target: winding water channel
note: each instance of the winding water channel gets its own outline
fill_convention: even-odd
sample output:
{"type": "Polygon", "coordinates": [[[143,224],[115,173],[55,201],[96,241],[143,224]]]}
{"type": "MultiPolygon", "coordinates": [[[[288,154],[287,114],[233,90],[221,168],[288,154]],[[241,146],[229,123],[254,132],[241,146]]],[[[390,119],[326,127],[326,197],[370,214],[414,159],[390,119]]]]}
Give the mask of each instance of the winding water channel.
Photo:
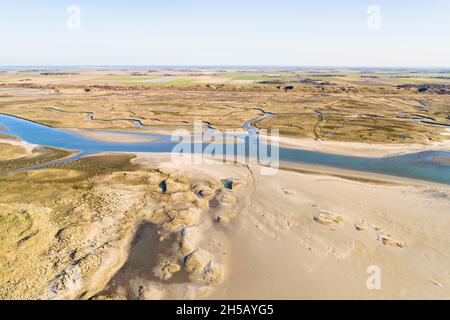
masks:
{"type": "MultiPolygon", "coordinates": [[[[450,158],[450,152],[444,151],[429,151],[391,157],[377,158],[347,156],[278,147],[280,160],[298,163],[313,164],[345,169],[384,174],[429,181],[450,184],[450,166],[434,160],[438,158],[450,158]]],[[[7,128],[1,132],[16,136],[27,142],[38,145],[79,151],[80,153],[69,159],[61,160],[56,162],[69,161],[91,154],[105,152],[153,152],[164,153],[171,152],[177,143],[171,141],[171,137],[167,135],[133,132],[110,132],[125,134],[142,135],[152,137],[151,141],[135,143],[123,143],[105,142],[87,138],[65,130],[57,129],[12,116],[0,114],[0,126],[7,128]]],[[[247,155],[249,148],[249,136],[255,133],[254,124],[272,115],[269,113],[265,113],[260,117],[242,124],[249,132],[242,136],[247,155]]],[[[208,144],[202,144],[201,151],[206,148],[208,144]]],[[[93,120],[93,114],[88,114],[88,119],[93,120]]],[[[237,149],[237,142],[233,147],[237,149]]]]}

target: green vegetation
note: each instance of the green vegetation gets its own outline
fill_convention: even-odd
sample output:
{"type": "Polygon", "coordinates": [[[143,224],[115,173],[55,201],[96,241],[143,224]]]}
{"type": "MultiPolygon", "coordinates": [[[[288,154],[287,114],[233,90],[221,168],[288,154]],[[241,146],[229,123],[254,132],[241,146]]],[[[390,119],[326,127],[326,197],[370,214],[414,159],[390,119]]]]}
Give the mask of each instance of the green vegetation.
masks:
{"type": "Polygon", "coordinates": [[[18,158],[26,154],[26,150],[22,147],[21,146],[13,145],[5,143],[0,143],[0,161],[4,161],[18,158]]]}
{"type": "Polygon", "coordinates": [[[0,157],[0,172],[14,170],[38,165],[61,159],[68,157],[73,154],[73,152],[65,150],[47,147],[39,147],[34,149],[32,154],[25,156],[17,158],[19,150],[13,146],[9,148],[9,154],[6,148],[2,149],[2,157],[0,157]],[[15,154],[11,154],[12,151],[15,154]],[[8,159],[8,154],[10,156],[8,159]],[[5,153],[3,151],[4,149],[5,153]]]}
{"type": "Polygon", "coordinates": [[[174,87],[181,86],[187,86],[194,85],[195,81],[191,79],[175,79],[173,80],[157,82],[149,82],[143,81],[123,82],[117,83],[117,85],[126,86],[137,86],[156,87],[165,87],[176,86],[174,87]]]}

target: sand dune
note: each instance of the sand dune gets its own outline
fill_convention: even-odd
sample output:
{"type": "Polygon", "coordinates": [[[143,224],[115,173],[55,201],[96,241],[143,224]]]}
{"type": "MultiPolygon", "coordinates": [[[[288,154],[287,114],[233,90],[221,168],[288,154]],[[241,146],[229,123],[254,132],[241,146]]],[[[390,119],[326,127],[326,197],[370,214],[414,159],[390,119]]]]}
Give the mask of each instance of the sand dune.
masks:
{"type": "Polygon", "coordinates": [[[5,191],[0,207],[7,217],[2,226],[3,241],[0,280],[0,293],[4,298],[63,299],[402,299],[448,299],[450,295],[450,264],[448,231],[450,227],[450,187],[437,184],[327,168],[299,166],[290,171],[282,170],[272,176],[261,175],[261,167],[236,164],[209,163],[205,164],[182,164],[172,162],[169,154],[139,154],[129,163],[133,155],[109,154],[91,156],[59,167],[5,175],[0,182],[5,191]],[[26,187],[16,188],[21,178],[26,187]]]}
{"type": "MultiPolygon", "coordinates": [[[[247,185],[233,192],[237,197],[237,211],[227,225],[223,228],[227,238],[231,241],[230,263],[227,267],[225,282],[209,297],[224,299],[278,299],[282,298],[291,299],[341,298],[348,299],[381,299],[450,298],[449,281],[450,260],[448,255],[450,218],[450,192],[449,187],[401,180],[399,184],[370,184],[321,175],[308,175],[281,170],[276,176],[260,176],[258,168],[213,164],[198,166],[188,165],[177,168],[182,172],[219,179],[236,179],[246,181],[247,185]],[[374,266],[381,271],[381,290],[369,290],[367,284],[374,266]]],[[[139,160],[145,162],[145,156],[139,160]]]]}

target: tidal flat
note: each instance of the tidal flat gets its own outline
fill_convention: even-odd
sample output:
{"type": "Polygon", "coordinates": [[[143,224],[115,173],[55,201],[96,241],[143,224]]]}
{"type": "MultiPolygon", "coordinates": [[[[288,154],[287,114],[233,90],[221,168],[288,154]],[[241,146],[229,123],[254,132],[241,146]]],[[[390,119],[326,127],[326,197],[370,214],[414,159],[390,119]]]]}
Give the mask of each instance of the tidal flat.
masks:
{"type": "Polygon", "coordinates": [[[433,74],[421,74],[425,90],[420,90],[421,84],[407,82],[415,73],[407,77],[400,71],[392,70],[387,75],[386,70],[340,70],[332,80],[326,70],[305,70],[292,68],[289,73],[276,70],[169,70],[79,70],[76,74],[52,73],[45,74],[37,71],[22,72],[11,70],[1,75],[3,82],[0,86],[0,113],[9,114],[58,128],[117,130],[157,132],[177,128],[191,128],[195,120],[207,123],[220,130],[241,128],[242,124],[261,115],[262,110],[274,115],[255,124],[259,129],[277,129],[285,137],[336,142],[411,144],[416,143],[425,145],[445,140],[446,129],[450,126],[448,109],[450,80],[437,80],[433,74]],[[154,86],[142,85],[145,79],[155,79],[166,73],[177,79],[191,79],[190,86],[161,82],[154,86]],[[230,81],[217,85],[216,79],[241,79],[246,77],[254,79],[251,83],[240,84],[230,81]],[[137,80],[124,85],[119,81],[124,78],[137,80]],[[145,76],[135,76],[136,71],[145,76]],[[20,81],[26,75],[28,81],[20,81]],[[400,82],[402,75],[406,80],[400,82]],[[284,90],[288,85],[291,90],[284,90]]]}
{"type": "MultiPolygon", "coordinates": [[[[399,171],[430,166],[435,177],[447,176],[450,127],[448,79],[435,79],[432,72],[341,69],[337,70],[267,69],[138,70],[88,68],[81,70],[9,70],[0,74],[0,113],[64,131],[60,136],[48,129],[43,144],[24,140],[5,124],[0,129],[0,299],[420,299],[444,299],[450,296],[449,270],[450,188],[445,182],[407,179],[363,170],[365,164],[404,153],[413,166],[397,165],[399,171]],[[190,130],[199,119],[211,130],[239,129],[280,130],[280,144],[293,148],[292,158],[299,149],[319,153],[357,157],[358,171],[310,163],[284,163],[274,176],[262,175],[260,165],[213,161],[206,164],[172,163],[169,153],[131,151],[122,146],[157,143],[152,134],[169,134],[180,128],[190,130]],[[78,146],[115,143],[123,147],[108,152],[85,153],[49,145],[50,138],[66,139],[77,138],[78,146]],[[383,290],[367,290],[367,276],[371,266],[380,267],[383,290]]],[[[34,132],[25,127],[21,133],[32,141],[34,132]]]]}
{"type": "Polygon", "coordinates": [[[232,165],[213,163],[206,165],[174,165],[165,154],[106,154],[93,156],[36,170],[19,172],[0,176],[0,228],[2,245],[0,251],[0,296],[4,299],[153,299],[252,298],[271,299],[287,297],[304,298],[444,298],[449,294],[447,272],[450,262],[445,257],[449,244],[446,235],[449,227],[450,193],[448,186],[374,176],[312,170],[283,169],[275,176],[261,176],[258,166],[232,165]],[[367,268],[374,263],[384,270],[383,290],[366,290],[367,268]]]}

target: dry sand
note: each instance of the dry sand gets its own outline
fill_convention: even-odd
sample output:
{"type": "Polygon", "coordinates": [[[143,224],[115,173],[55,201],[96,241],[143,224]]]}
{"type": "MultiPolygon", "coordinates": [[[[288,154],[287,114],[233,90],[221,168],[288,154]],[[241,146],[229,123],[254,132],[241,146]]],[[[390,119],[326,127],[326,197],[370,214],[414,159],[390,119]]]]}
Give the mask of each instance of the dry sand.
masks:
{"type": "MultiPolygon", "coordinates": [[[[450,190],[448,186],[401,180],[396,185],[389,181],[385,183],[365,183],[324,175],[304,174],[282,170],[273,176],[262,176],[258,167],[216,164],[200,165],[181,165],[163,161],[162,166],[171,167],[194,176],[245,181],[247,185],[231,192],[237,197],[236,212],[223,228],[227,241],[231,241],[230,262],[226,264],[225,281],[208,297],[220,299],[315,299],[319,298],[368,299],[408,299],[419,298],[450,299],[450,238],[447,233],[450,228],[450,190]],[[381,290],[369,290],[366,284],[371,266],[379,267],[381,274],[381,290]]],[[[137,159],[141,163],[157,163],[168,158],[164,156],[158,159],[156,155],[142,155],[137,159]]]]}
{"type": "Polygon", "coordinates": [[[80,136],[91,139],[105,142],[126,143],[140,143],[154,141],[155,139],[151,137],[142,135],[134,134],[109,132],[84,129],[67,129],[70,131],[80,136]]]}
{"type": "Polygon", "coordinates": [[[34,148],[38,146],[35,145],[21,140],[3,139],[0,139],[0,143],[3,143],[21,147],[25,150],[27,154],[31,154],[34,148]]]}
{"type": "Polygon", "coordinates": [[[203,299],[282,299],[372,299],[448,299],[450,295],[450,236],[450,186],[372,174],[298,165],[290,171],[281,170],[273,176],[262,175],[261,167],[212,162],[197,164],[171,162],[170,154],[140,154],[131,161],[141,167],[128,164],[133,155],[92,155],[66,166],[13,174],[2,179],[5,196],[0,203],[1,212],[9,218],[2,221],[2,268],[0,275],[0,295],[9,299],[203,299]],[[380,289],[370,290],[366,281],[373,279],[373,268],[379,271],[380,289]],[[25,228],[26,233],[14,231],[25,228]],[[27,228],[29,219],[33,228],[27,228]]]}
{"type": "MultiPolygon", "coordinates": [[[[424,151],[450,151],[450,140],[446,140],[433,142],[427,145],[423,144],[376,144],[336,141],[322,141],[311,139],[301,139],[289,137],[280,137],[278,141],[281,147],[312,151],[342,155],[370,157],[380,157],[393,156],[402,154],[413,153],[424,151]]],[[[447,129],[442,135],[450,135],[450,129],[447,129]]],[[[268,139],[266,135],[265,139],[268,139]]]]}

